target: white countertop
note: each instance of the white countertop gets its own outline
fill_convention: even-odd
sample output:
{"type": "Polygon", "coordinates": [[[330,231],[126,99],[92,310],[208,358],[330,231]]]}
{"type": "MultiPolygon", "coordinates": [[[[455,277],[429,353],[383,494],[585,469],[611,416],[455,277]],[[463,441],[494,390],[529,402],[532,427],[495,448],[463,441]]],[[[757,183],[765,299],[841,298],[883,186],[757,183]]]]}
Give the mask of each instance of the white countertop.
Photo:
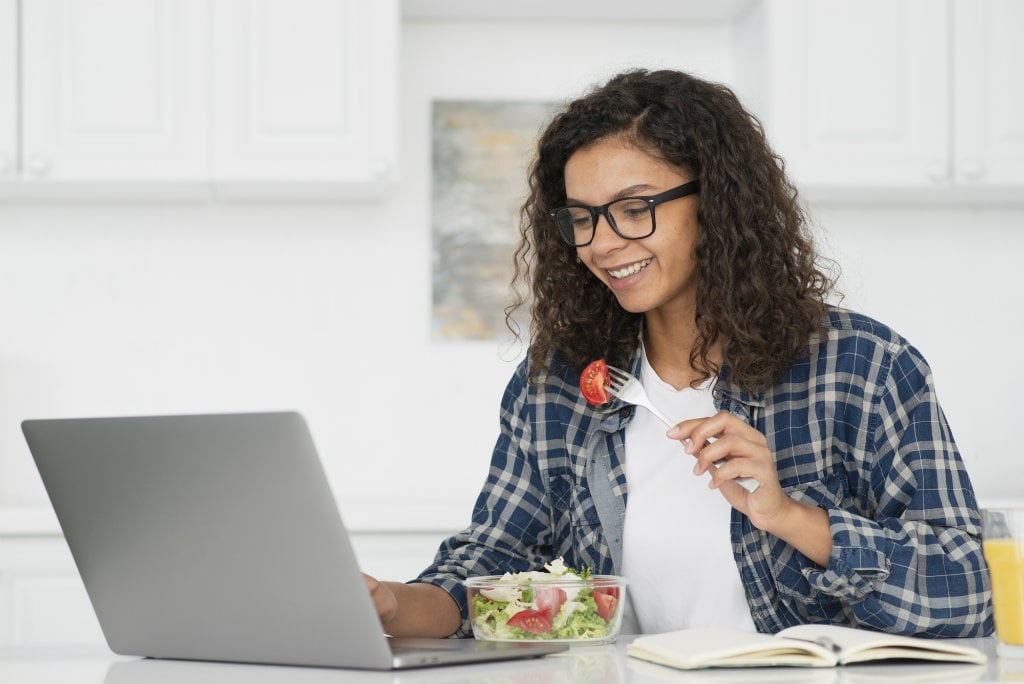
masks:
{"type": "Polygon", "coordinates": [[[624,649],[632,637],[624,636],[614,645],[571,648],[568,652],[533,660],[387,672],[140,659],[117,656],[106,650],[0,649],[0,682],[23,684],[354,684],[366,683],[473,684],[612,684],[699,683],[732,684],[776,682],[783,684],[804,684],[935,683],[1024,681],[1024,662],[997,658],[992,639],[962,640],[966,643],[983,649],[990,657],[988,665],[894,663],[859,665],[825,669],[778,668],[692,671],[677,671],[626,657],[624,649]]]}
{"type": "Polygon", "coordinates": [[[55,514],[51,508],[39,506],[37,507],[0,507],[0,536],[53,536],[62,534],[55,514]]]}

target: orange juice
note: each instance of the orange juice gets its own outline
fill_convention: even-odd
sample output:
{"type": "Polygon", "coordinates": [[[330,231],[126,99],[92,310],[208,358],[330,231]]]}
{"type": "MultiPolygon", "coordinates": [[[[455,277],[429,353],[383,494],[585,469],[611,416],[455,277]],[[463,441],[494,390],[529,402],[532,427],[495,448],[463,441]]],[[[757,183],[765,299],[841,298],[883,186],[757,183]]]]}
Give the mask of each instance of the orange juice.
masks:
{"type": "Polygon", "coordinates": [[[984,540],[983,545],[984,554],[989,567],[992,589],[995,622],[998,639],[1003,643],[1024,646],[1024,541],[1011,539],[984,540]]]}

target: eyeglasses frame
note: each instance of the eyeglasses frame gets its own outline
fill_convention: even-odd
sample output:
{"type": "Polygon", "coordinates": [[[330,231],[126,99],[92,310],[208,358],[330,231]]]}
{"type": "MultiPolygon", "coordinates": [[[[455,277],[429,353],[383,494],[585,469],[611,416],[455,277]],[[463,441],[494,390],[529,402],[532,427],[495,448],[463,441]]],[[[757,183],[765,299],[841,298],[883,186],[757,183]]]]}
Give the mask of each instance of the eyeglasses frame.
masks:
{"type": "Polygon", "coordinates": [[[663,203],[698,193],[700,186],[699,180],[695,179],[681,185],[651,196],[632,196],[619,198],[600,206],[591,206],[579,204],[572,204],[556,207],[548,212],[555,223],[559,236],[565,243],[577,248],[590,245],[596,235],[597,224],[600,216],[604,216],[608,224],[617,236],[627,240],[643,239],[653,234],[656,228],[656,215],[655,208],[663,203]],[[641,200],[647,202],[651,215],[651,231],[643,236],[628,236],[621,233],[615,224],[614,220],[608,210],[611,205],[628,200],[641,200]],[[592,220],[592,232],[591,237],[587,242],[579,244],[569,241],[558,226],[557,216],[558,212],[575,208],[588,210],[592,220]]]}

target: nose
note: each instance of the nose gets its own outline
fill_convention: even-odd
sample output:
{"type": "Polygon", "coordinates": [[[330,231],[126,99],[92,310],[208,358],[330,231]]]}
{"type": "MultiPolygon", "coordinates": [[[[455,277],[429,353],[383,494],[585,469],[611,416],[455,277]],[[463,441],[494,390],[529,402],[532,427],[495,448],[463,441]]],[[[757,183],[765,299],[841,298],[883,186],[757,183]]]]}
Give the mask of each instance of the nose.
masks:
{"type": "Polygon", "coordinates": [[[598,218],[593,239],[589,246],[596,252],[601,253],[607,253],[621,247],[626,240],[617,234],[611,226],[606,215],[601,214],[598,218]]]}

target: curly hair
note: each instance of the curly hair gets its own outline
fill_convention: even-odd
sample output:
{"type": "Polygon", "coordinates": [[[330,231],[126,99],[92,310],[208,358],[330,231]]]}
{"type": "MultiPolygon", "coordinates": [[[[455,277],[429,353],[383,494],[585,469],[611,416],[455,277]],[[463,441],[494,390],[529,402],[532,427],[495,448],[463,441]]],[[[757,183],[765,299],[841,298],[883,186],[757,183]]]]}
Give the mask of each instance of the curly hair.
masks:
{"type": "Polygon", "coordinates": [[[565,203],[564,167],[574,152],[613,136],[692,174],[700,183],[696,256],[700,276],[697,291],[697,338],[690,352],[690,364],[707,378],[722,371],[709,356],[719,342],[731,381],[750,392],[763,389],[779,379],[799,356],[826,315],[825,299],[834,284],[820,266],[795,189],[785,175],[783,161],[770,148],[759,121],[746,111],[730,88],[677,71],[632,70],[618,75],[569,105],[553,118],[540,137],[528,176],[529,194],[520,212],[520,240],[514,256],[514,299],[506,315],[510,317],[532,297],[529,351],[531,379],[547,371],[551,352],[560,351],[572,368],[579,369],[598,357],[614,365],[625,365],[636,346],[643,315],[623,310],[612,292],[577,258],[576,249],[560,240],[548,211],[565,203]]]}

